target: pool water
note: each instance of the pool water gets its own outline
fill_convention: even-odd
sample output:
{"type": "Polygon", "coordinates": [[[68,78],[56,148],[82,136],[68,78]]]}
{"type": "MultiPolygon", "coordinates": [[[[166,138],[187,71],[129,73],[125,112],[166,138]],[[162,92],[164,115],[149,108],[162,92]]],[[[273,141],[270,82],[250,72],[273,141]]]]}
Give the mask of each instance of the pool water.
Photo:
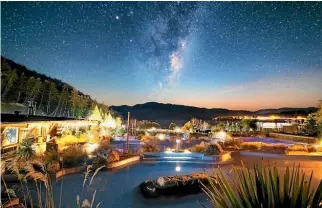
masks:
{"type": "Polygon", "coordinates": [[[273,138],[262,138],[254,137],[251,137],[247,138],[243,138],[242,140],[245,142],[261,142],[271,144],[283,144],[289,146],[295,144],[297,144],[297,142],[288,141],[272,139],[273,138]]]}
{"type": "MultiPolygon", "coordinates": [[[[208,164],[199,164],[180,162],[157,162],[150,163],[146,162],[142,162],[135,165],[130,166],[120,170],[114,171],[102,171],[98,173],[93,181],[92,186],[88,191],[87,196],[90,200],[95,189],[97,190],[95,202],[101,202],[100,208],[119,207],[136,207],[140,208],[151,207],[165,207],[172,208],[183,207],[187,208],[194,207],[202,207],[197,203],[200,203],[210,208],[210,204],[207,200],[206,194],[202,193],[194,195],[184,196],[179,198],[171,197],[162,197],[155,199],[146,199],[141,196],[137,187],[142,182],[149,179],[156,179],[161,176],[167,176],[189,174],[189,173],[206,171],[210,172],[213,166],[208,164]]],[[[66,175],[63,181],[62,207],[74,207],[76,204],[76,196],[81,193],[84,176],[84,174],[66,175]]],[[[58,202],[59,200],[61,181],[53,182],[55,201],[58,202]]]]}

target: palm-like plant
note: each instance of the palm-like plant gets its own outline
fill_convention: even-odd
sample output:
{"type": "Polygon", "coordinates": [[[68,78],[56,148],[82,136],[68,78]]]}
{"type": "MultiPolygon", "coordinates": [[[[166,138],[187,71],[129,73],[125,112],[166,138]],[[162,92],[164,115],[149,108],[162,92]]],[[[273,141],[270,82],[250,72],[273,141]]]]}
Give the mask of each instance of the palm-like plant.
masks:
{"type": "Polygon", "coordinates": [[[322,207],[322,179],[320,182],[316,190],[312,189],[311,186],[313,170],[307,182],[305,179],[305,174],[300,170],[300,166],[291,168],[287,167],[284,176],[281,175],[276,167],[270,167],[266,168],[259,164],[254,164],[254,170],[245,167],[243,163],[241,168],[234,167],[232,174],[227,177],[223,173],[220,168],[216,172],[214,169],[214,175],[208,178],[210,186],[203,185],[203,190],[208,196],[213,206],[217,208],[232,208],[236,207],[243,208],[271,208],[276,207],[295,208],[322,207]]]}
{"type": "Polygon", "coordinates": [[[21,143],[18,148],[16,154],[17,158],[20,160],[27,160],[32,159],[35,155],[36,154],[35,151],[32,146],[33,144],[33,139],[31,138],[25,138],[21,143]]]}

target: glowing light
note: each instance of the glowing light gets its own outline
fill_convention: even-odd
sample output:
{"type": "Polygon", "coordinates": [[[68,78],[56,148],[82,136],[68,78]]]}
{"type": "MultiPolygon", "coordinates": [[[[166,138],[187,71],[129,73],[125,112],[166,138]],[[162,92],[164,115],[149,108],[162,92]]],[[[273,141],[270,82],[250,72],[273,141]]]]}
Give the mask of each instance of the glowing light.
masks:
{"type": "Polygon", "coordinates": [[[154,127],[152,127],[151,130],[154,131],[157,129],[154,127]]]}
{"type": "Polygon", "coordinates": [[[171,149],[168,149],[164,152],[167,153],[173,153],[171,149]]]}
{"type": "Polygon", "coordinates": [[[159,134],[158,137],[160,140],[164,140],[165,139],[165,135],[163,134],[159,134]]]}
{"type": "Polygon", "coordinates": [[[180,166],[176,166],[175,171],[177,172],[181,171],[181,167],[180,166]]]}
{"type": "Polygon", "coordinates": [[[185,148],[184,153],[192,153],[187,149],[186,150],[185,148]]]}
{"type": "Polygon", "coordinates": [[[87,154],[91,154],[92,153],[98,148],[98,144],[96,143],[88,143],[86,144],[85,145],[85,151],[87,154]]]}
{"type": "Polygon", "coordinates": [[[176,142],[177,144],[181,142],[181,140],[177,139],[176,142]]]}
{"type": "Polygon", "coordinates": [[[176,127],[175,130],[175,132],[180,133],[178,132],[182,132],[182,129],[178,127],[176,127]]]}
{"type": "Polygon", "coordinates": [[[222,140],[225,140],[227,135],[226,132],[222,131],[221,131],[217,133],[216,136],[218,138],[222,140]]]}
{"type": "Polygon", "coordinates": [[[100,124],[103,126],[105,126],[109,128],[116,128],[118,125],[116,119],[113,118],[110,113],[107,115],[105,114],[104,122],[100,124]]]}

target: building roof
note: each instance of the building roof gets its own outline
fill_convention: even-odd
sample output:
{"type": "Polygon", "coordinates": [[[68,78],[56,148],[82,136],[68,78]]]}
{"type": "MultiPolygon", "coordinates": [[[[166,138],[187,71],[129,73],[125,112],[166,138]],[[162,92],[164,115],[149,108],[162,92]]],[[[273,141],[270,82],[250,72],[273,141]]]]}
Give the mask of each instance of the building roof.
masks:
{"type": "Polygon", "coordinates": [[[20,114],[22,115],[8,114],[1,114],[1,123],[11,123],[28,122],[45,121],[58,121],[75,120],[81,120],[79,119],[70,118],[64,117],[58,117],[40,116],[31,116],[20,114]]]}

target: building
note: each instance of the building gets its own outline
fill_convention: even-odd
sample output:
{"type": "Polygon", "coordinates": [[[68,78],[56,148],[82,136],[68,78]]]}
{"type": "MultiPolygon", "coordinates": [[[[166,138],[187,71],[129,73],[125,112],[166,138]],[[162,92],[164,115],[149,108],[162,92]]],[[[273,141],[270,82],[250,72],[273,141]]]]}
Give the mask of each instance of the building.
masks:
{"type": "Polygon", "coordinates": [[[1,151],[6,152],[17,148],[18,144],[21,143],[24,138],[33,138],[35,143],[45,143],[50,141],[55,137],[60,135],[63,129],[68,128],[78,130],[83,127],[93,125],[97,123],[97,121],[83,120],[77,120],[70,118],[55,117],[39,116],[33,116],[10,114],[1,114],[1,151]]]}

